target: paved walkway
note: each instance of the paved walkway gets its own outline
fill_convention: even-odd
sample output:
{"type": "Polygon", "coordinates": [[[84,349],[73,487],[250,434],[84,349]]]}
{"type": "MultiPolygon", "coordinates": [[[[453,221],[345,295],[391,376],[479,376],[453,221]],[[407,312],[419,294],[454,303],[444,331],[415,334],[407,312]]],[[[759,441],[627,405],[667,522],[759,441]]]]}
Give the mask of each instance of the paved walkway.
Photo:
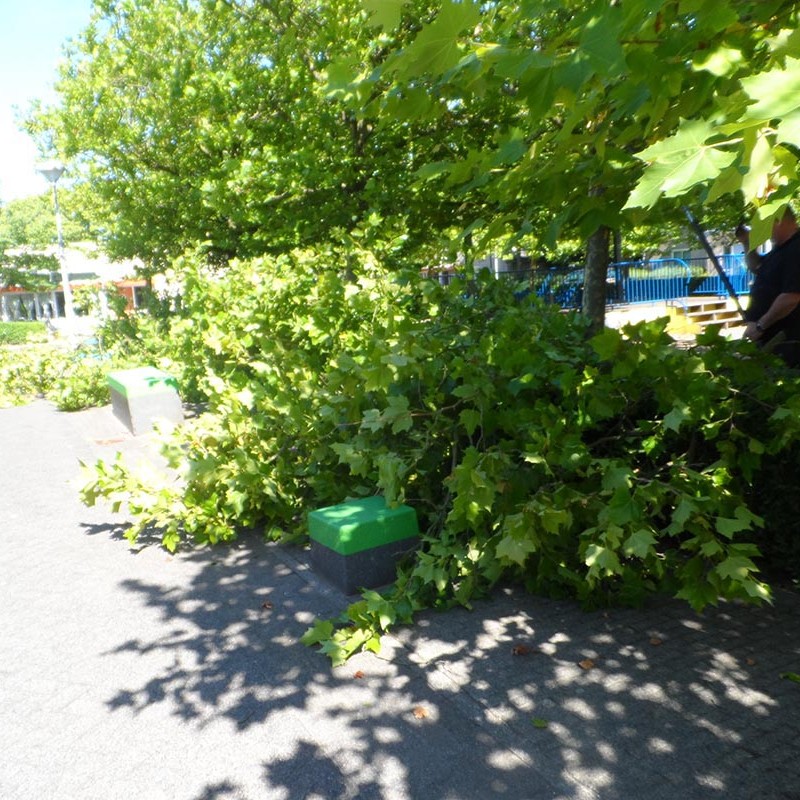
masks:
{"type": "Polygon", "coordinates": [[[78,462],[123,451],[130,458],[152,456],[152,442],[128,435],[107,408],[67,415],[42,402],[0,412],[0,796],[4,800],[180,800],[394,798],[465,800],[544,798],[800,800],[800,685],[779,677],[784,671],[800,672],[800,595],[780,592],[773,608],[755,609],[726,605],[699,618],[681,603],[660,603],[646,610],[583,613],[573,604],[503,593],[472,611],[425,614],[415,628],[401,630],[380,657],[362,654],[335,671],[319,654],[296,643],[314,615],[335,615],[346,601],[308,570],[302,554],[254,541],[171,556],[154,545],[133,552],[121,537],[120,521],[106,508],[86,509],[77,501],[78,462]]]}

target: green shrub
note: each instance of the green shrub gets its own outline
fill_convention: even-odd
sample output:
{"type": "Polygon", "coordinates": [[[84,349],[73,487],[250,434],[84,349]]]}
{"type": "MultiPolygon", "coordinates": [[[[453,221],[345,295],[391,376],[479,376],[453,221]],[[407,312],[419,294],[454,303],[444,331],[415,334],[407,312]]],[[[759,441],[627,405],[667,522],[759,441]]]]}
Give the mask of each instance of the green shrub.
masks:
{"type": "Polygon", "coordinates": [[[75,411],[110,404],[110,391],[107,381],[107,373],[113,368],[108,360],[78,355],[65,362],[66,368],[54,377],[51,389],[47,392],[47,396],[63,411],[75,411]]]}
{"type": "Polygon", "coordinates": [[[17,321],[13,322],[0,322],[0,346],[5,345],[18,345],[33,341],[41,341],[46,340],[47,336],[45,325],[43,322],[33,321],[17,321]]]}
{"type": "Polygon", "coordinates": [[[25,404],[38,397],[45,397],[53,401],[60,410],[71,411],[107,404],[110,400],[106,379],[108,370],[123,365],[117,361],[81,350],[72,350],[53,345],[31,345],[24,347],[0,347],[0,407],[25,404]]]}
{"type": "Polygon", "coordinates": [[[797,488],[800,483],[800,445],[795,443],[787,449],[765,457],[762,467],[755,476],[748,497],[751,508],[765,519],[764,528],[758,531],[754,540],[763,554],[763,565],[771,580],[800,583],[800,499],[797,488]]]}
{"type": "MultiPolygon", "coordinates": [[[[197,403],[205,400],[205,395],[200,387],[201,379],[205,372],[204,362],[196,348],[197,342],[193,333],[194,319],[177,314],[154,317],[145,312],[119,314],[116,319],[106,320],[97,331],[101,351],[112,355],[115,361],[136,366],[147,364],[157,366],[165,370],[175,377],[180,387],[182,399],[186,402],[197,403]]],[[[201,319],[203,311],[198,310],[201,319]]]]}
{"type": "Polygon", "coordinates": [[[0,407],[25,404],[39,395],[45,395],[52,385],[52,365],[55,357],[52,345],[31,345],[24,347],[0,346],[0,407]]]}
{"type": "MultiPolygon", "coordinates": [[[[195,359],[191,344],[186,344],[187,332],[192,329],[191,321],[179,318],[154,319],[144,315],[120,315],[117,319],[107,320],[97,331],[98,346],[70,348],[64,343],[32,344],[22,347],[0,347],[0,406],[24,404],[39,396],[50,398],[61,410],[70,411],[106,404],[111,400],[106,378],[109,370],[151,364],[166,369],[178,379],[183,400],[194,402],[204,399],[198,388],[198,376],[203,373],[202,363],[195,359]]],[[[38,331],[42,323],[9,323],[10,330],[17,330],[16,326],[23,326],[21,330],[38,331]]],[[[93,298],[94,293],[86,293],[84,297],[93,298]]]]}
{"type": "Polygon", "coordinates": [[[699,609],[723,597],[768,600],[769,589],[757,579],[759,551],[752,541],[762,521],[746,501],[768,458],[779,459],[797,443],[800,430],[798,379],[772,358],[709,333],[692,352],[675,348],[662,322],[606,331],[588,340],[583,320],[529,300],[515,303],[511,287],[489,278],[471,286],[455,283],[446,288],[412,275],[378,270],[370,253],[290,255],[233,265],[223,277],[191,272],[185,297],[194,320],[193,360],[207,369],[202,383],[210,411],[177,431],[164,450],[173,466],[184,470],[177,488],[153,487],[120,462],[92,467],[83,495],[89,504],[101,496],[128,505],[134,519],[130,539],[150,525],[162,528],[164,545],[174,550],[184,536],[208,543],[232,539],[240,529],[262,526],[273,536],[303,533],[308,509],[380,491],[390,503],[404,501],[416,507],[424,533],[422,546],[387,598],[371,593],[349,609],[344,629],[323,621],[309,632],[337,662],[362,646],[376,646],[381,630],[394,621],[407,620],[417,607],[469,602],[501,579],[522,582],[533,591],[578,598],[589,604],[638,602],[649,592],[669,592],[699,609]],[[337,268],[346,262],[359,279],[349,282],[337,268]]]}

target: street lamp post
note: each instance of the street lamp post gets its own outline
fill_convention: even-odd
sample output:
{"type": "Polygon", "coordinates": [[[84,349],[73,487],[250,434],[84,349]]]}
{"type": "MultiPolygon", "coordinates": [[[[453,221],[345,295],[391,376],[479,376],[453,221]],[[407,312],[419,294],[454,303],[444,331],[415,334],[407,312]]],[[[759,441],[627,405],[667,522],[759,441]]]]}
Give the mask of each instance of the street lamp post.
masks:
{"type": "Polygon", "coordinates": [[[74,321],[75,317],[72,293],[66,263],[61,214],[58,200],[57,183],[64,171],[64,166],[57,162],[49,162],[39,166],[37,169],[52,185],[57,232],[58,248],[58,256],[64,299],[65,315],[69,336],[74,332],[74,321]]]}

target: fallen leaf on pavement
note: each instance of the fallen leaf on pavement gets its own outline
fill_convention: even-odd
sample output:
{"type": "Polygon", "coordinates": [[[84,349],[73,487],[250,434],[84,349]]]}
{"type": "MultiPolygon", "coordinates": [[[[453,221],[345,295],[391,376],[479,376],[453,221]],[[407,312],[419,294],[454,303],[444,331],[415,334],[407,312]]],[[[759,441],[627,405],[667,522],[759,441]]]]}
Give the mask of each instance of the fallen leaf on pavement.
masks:
{"type": "Polygon", "coordinates": [[[352,676],[356,679],[363,679],[365,676],[364,672],[360,670],[357,670],[352,676]]]}
{"type": "Polygon", "coordinates": [[[531,719],[531,722],[535,728],[540,729],[544,729],[548,727],[548,721],[544,719],[535,717],[531,719]]]}
{"type": "Polygon", "coordinates": [[[578,662],[578,666],[585,670],[593,669],[596,665],[592,659],[587,658],[578,662]]]}
{"type": "Polygon", "coordinates": [[[413,710],[413,714],[415,718],[419,719],[423,719],[428,717],[429,713],[427,709],[423,706],[416,706],[413,710]]]}
{"type": "Polygon", "coordinates": [[[524,656],[532,654],[537,652],[536,649],[528,645],[522,644],[517,644],[512,649],[512,655],[517,656],[524,656]]]}
{"type": "Polygon", "coordinates": [[[262,608],[266,610],[272,610],[273,608],[273,603],[270,601],[264,601],[262,604],[262,608]]]}
{"type": "Polygon", "coordinates": [[[663,644],[663,640],[658,637],[654,637],[650,638],[650,644],[654,646],[659,646],[663,644]]]}
{"type": "Polygon", "coordinates": [[[754,666],[757,662],[754,658],[747,658],[746,660],[746,664],[750,666],[754,666]]]}
{"type": "Polygon", "coordinates": [[[786,679],[800,684],[800,674],[792,672],[785,672],[780,674],[781,679],[786,679]]]}

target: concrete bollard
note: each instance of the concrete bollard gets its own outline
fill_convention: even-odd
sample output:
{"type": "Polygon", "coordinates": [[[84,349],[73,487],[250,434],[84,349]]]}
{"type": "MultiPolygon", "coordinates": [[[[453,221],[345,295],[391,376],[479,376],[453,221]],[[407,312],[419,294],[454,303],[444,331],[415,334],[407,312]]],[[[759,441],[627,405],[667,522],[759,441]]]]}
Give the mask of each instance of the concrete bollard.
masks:
{"type": "Polygon", "coordinates": [[[149,432],[156,421],[162,420],[179,425],[183,420],[183,409],[177,389],[177,381],[167,373],[152,367],[143,367],[112,372],[106,376],[110,388],[113,413],[136,435],[149,432]]]}
{"type": "Polygon", "coordinates": [[[396,565],[399,558],[417,546],[419,534],[416,512],[406,504],[390,509],[382,496],[373,496],[319,509],[309,513],[309,530],[311,541],[311,561],[314,569],[323,575],[345,594],[354,594],[363,588],[375,588],[392,582],[396,574],[396,565]]]}

